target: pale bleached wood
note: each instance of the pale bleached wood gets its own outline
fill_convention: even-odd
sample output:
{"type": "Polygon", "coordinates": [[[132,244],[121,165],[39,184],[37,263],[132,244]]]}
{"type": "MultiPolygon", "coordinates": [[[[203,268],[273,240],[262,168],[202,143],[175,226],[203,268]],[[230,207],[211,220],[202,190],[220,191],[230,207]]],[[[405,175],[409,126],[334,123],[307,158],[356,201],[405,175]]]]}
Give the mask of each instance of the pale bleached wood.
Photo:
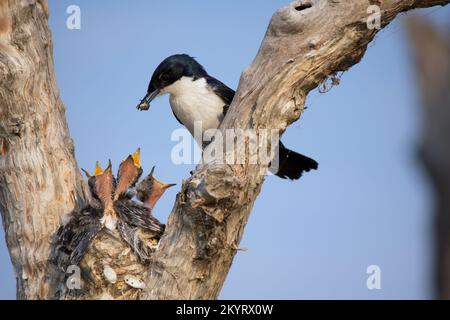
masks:
{"type": "Polygon", "coordinates": [[[50,250],[50,238],[60,224],[62,217],[73,209],[77,200],[84,198],[83,185],[74,157],[74,146],[69,134],[65,116],[65,109],[60,99],[54,75],[52,40],[47,21],[48,13],[46,1],[1,0],[0,5],[0,209],[7,243],[17,279],[17,298],[22,299],[38,299],[46,297],[48,291],[47,270],[47,260],[50,250]]]}
{"type": "MultiPolygon", "coordinates": [[[[31,299],[46,297],[49,292],[45,269],[51,238],[63,215],[72,209],[77,200],[84,200],[83,186],[73,155],[73,146],[68,134],[63,108],[54,79],[51,40],[47,22],[47,4],[46,0],[34,1],[7,0],[1,2],[0,29],[0,72],[2,83],[0,90],[1,120],[0,205],[9,249],[18,278],[18,297],[31,299]]],[[[378,30],[367,30],[367,6],[378,3],[382,10],[382,26],[387,25],[398,13],[416,8],[447,4],[450,0],[370,1],[316,0],[312,1],[296,1],[282,8],[274,14],[258,54],[249,68],[243,73],[235,99],[221,128],[274,128],[284,131],[289,124],[298,119],[303,109],[306,95],[328,76],[339,70],[346,70],[360,61],[369,43],[378,30]],[[312,8],[300,11],[295,8],[310,3],[312,8]]],[[[252,207],[264,180],[259,167],[250,164],[229,166],[213,164],[200,165],[191,178],[184,183],[169,219],[166,232],[147,272],[147,287],[139,297],[145,299],[213,299],[218,296],[239,244],[252,207]]]]}

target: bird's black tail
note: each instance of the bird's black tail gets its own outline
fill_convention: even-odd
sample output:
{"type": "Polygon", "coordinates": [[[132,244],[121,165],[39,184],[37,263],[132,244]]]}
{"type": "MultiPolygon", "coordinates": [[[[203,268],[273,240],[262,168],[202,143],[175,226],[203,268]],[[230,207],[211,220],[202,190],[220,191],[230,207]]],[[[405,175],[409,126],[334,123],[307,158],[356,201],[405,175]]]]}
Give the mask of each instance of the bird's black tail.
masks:
{"type": "Polygon", "coordinates": [[[281,178],[286,179],[296,180],[300,178],[304,172],[308,172],[311,170],[318,170],[318,163],[314,160],[310,158],[291,150],[287,149],[280,140],[279,147],[279,161],[278,170],[275,174],[281,178]]]}

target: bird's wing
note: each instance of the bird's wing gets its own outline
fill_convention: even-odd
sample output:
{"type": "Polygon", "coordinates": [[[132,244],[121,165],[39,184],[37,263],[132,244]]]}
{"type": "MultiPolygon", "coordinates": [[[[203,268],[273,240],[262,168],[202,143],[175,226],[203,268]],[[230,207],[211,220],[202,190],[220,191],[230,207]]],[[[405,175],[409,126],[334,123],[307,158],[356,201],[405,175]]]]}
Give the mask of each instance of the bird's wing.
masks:
{"type": "Polygon", "coordinates": [[[177,116],[173,110],[172,111],[174,116],[179,123],[184,126],[184,125],[181,121],[177,116]]]}
{"type": "Polygon", "coordinates": [[[220,81],[210,76],[206,76],[206,80],[208,84],[217,95],[225,102],[224,111],[224,116],[228,110],[229,106],[230,106],[236,92],[224,84],[220,81]]]}
{"type": "Polygon", "coordinates": [[[151,254],[154,250],[151,245],[151,243],[147,243],[141,236],[142,232],[143,231],[138,228],[128,225],[125,221],[119,220],[117,224],[117,229],[121,237],[130,247],[134,252],[142,261],[146,261],[150,259],[151,254]]]}
{"type": "Polygon", "coordinates": [[[154,233],[155,237],[160,236],[164,231],[165,225],[159,222],[156,218],[151,215],[151,211],[143,206],[133,202],[124,200],[122,201],[116,201],[114,205],[120,219],[132,227],[136,227],[154,233]]]}
{"type": "Polygon", "coordinates": [[[101,213],[90,207],[84,209],[81,211],[73,211],[70,221],[65,225],[60,227],[57,233],[54,256],[54,261],[62,270],[66,270],[69,265],[77,265],[80,263],[88,249],[91,242],[102,228],[102,225],[100,221],[101,213]]]}

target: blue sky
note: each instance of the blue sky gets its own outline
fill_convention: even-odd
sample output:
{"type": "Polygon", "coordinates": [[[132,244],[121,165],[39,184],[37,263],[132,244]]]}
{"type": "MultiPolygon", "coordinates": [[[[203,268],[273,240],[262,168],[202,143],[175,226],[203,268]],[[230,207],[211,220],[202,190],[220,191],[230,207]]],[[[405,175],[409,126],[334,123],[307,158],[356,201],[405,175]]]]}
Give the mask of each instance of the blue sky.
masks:
{"type": "MultiPolygon", "coordinates": [[[[289,182],[273,177],[267,178],[249,221],[241,245],[249,250],[237,253],[220,298],[302,299],[321,298],[395,299],[432,298],[432,206],[428,182],[414,156],[420,132],[420,110],[408,44],[405,36],[404,15],[378,35],[361,62],[343,75],[339,86],[324,94],[313,91],[307,99],[308,109],[299,121],[292,125],[283,137],[286,146],[315,158],[320,164],[319,171],[308,174],[298,182],[289,182]],[[379,265],[382,273],[381,290],[367,290],[366,285],[368,265],[379,265]]],[[[158,177],[164,181],[182,183],[194,166],[171,164],[170,152],[175,143],[170,140],[171,132],[180,126],[172,115],[167,98],[156,99],[149,112],[138,112],[134,107],[145,93],[149,78],[159,62],[167,56],[176,53],[187,53],[196,57],[210,73],[235,89],[241,72],[251,61],[258,49],[272,13],[288,1],[129,1],[51,1],[50,6],[57,78],[63,100],[67,107],[67,116],[71,133],[76,145],[76,156],[81,167],[92,169],[97,159],[105,163],[109,157],[117,165],[129,153],[141,146],[143,166],[148,170],[155,164],[158,177]],[[82,30],[69,30],[65,27],[66,9],[71,3],[81,6],[82,30]]],[[[0,246],[0,298],[15,298],[14,277],[2,230],[0,246]]],[[[450,7],[422,10],[415,13],[449,27],[450,7]]],[[[178,189],[173,187],[161,200],[153,213],[164,221],[171,210],[178,189]]]]}

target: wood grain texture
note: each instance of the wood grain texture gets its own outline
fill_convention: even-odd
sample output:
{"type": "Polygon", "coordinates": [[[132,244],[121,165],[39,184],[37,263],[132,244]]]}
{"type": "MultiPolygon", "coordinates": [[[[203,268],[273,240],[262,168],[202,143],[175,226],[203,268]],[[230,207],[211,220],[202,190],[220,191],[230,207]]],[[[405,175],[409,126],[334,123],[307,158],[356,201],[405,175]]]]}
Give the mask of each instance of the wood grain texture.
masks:
{"type": "Polygon", "coordinates": [[[47,272],[47,260],[50,248],[50,238],[60,224],[62,217],[73,209],[77,200],[83,200],[84,192],[82,181],[74,157],[74,146],[69,134],[65,116],[65,110],[60,98],[54,75],[51,34],[47,22],[48,14],[45,1],[2,0],[0,7],[0,174],[0,209],[7,243],[17,279],[17,298],[22,299],[38,299],[46,297],[48,289],[47,272]]]}
{"type": "MultiPolygon", "coordinates": [[[[54,79],[51,38],[47,23],[48,16],[47,1],[2,0],[0,8],[0,117],[0,206],[8,245],[18,279],[18,298],[45,298],[48,288],[45,271],[50,239],[64,214],[72,210],[77,200],[84,200],[83,184],[73,154],[73,145],[68,133],[64,111],[54,79]]],[[[399,13],[416,8],[448,4],[450,0],[379,0],[367,1],[312,0],[293,2],[277,11],[273,16],[256,58],[242,75],[236,96],[220,129],[232,128],[277,129],[282,132],[301,115],[307,94],[329,76],[338,71],[346,70],[360,61],[369,43],[379,30],[369,30],[366,25],[368,5],[375,4],[381,6],[383,27],[393,20],[399,13]],[[306,4],[310,4],[310,8],[298,10],[306,4]]],[[[217,163],[199,165],[191,178],[184,182],[168,221],[166,231],[147,270],[146,287],[139,295],[141,299],[217,299],[239,245],[247,221],[264,179],[259,166],[249,164],[237,165],[221,165],[217,163]]]]}

